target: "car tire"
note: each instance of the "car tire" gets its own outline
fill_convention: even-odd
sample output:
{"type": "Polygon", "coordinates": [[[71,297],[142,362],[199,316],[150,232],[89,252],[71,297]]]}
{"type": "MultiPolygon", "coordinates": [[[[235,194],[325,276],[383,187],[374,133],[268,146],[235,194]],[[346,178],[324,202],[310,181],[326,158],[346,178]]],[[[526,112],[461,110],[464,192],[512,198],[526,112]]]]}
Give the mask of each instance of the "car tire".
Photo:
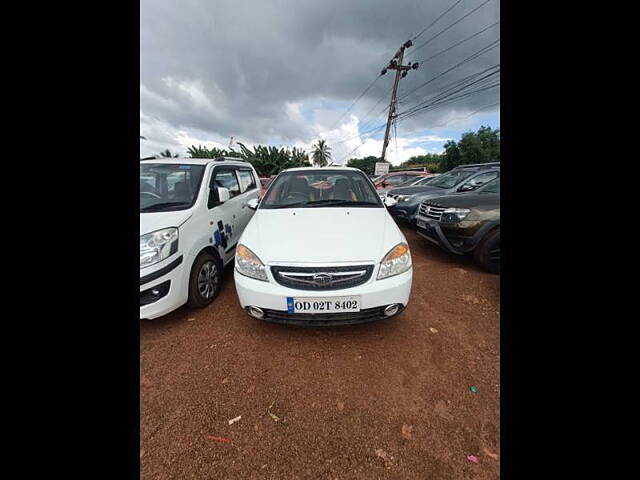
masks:
{"type": "Polygon", "coordinates": [[[498,228],[489,233],[481,243],[474,251],[474,256],[477,263],[486,270],[492,273],[500,273],[500,229],[498,228]]]}
{"type": "Polygon", "coordinates": [[[187,306],[194,308],[203,308],[210,304],[218,295],[221,289],[222,264],[218,258],[209,252],[202,252],[197,257],[192,267],[189,280],[189,292],[187,306]]]}

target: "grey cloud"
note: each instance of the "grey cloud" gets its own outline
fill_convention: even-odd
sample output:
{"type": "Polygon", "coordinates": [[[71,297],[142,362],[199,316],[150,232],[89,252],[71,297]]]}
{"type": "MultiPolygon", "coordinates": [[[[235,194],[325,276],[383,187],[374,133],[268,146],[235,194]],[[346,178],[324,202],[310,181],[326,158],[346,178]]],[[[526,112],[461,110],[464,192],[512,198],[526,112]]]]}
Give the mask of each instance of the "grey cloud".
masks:
{"type": "MultiPolygon", "coordinates": [[[[373,80],[401,43],[427,25],[449,6],[454,0],[419,1],[356,0],[271,0],[217,0],[141,0],[141,112],[158,119],[175,129],[195,129],[218,139],[232,136],[252,142],[265,142],[276,137],[290,143],[312,141],[316,132],[314,126],[288,114],[286,103],[299,103],[305,105],[322,100],[330,102],[350,102],[373,80]]],[[[424,59],[499,20],[499,0],[493,0],[422,49],[407,49],[406,58],[424,59]]],[[[499,36],[499,26],[422,65],[401,81],[401,95],[467,57],[499,36]]],[[[409,130],[429,127],[450,117],[454,111],[461,115],[498,100],[499,87],[406,121],[397,127],[409,130]]],[[[393,71],[381,77],[353,111],[363,122],[384,123],[384,114],[374,117],[389,101],[384,96],[390,87],[393,71]],[[361,118],[380,98],[384,98],[369,118],[361,118]]],[[[417,91],[403,108],[407,108],[452,81],[499,63],[498,48],[417,91]]],[[[479,4],[483,0],[464,0],[418,39],[417,46],[479,4]]],[[[333,116],[321,115],[325,129],[337,120],[349,103],[343,103],[333,116]]]]}

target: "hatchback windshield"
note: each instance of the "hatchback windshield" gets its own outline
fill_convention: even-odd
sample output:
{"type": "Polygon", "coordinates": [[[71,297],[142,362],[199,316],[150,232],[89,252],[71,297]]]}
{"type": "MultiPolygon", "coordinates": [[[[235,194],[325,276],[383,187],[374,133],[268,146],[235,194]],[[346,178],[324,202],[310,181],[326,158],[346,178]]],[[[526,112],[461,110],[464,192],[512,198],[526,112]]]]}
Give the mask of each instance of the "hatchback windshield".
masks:
{"type": "Polygon", "coordinates": [[[440,188],[446,189],[451,188],[458,184],[476,172],[473,170],[460,170],[454,170],[444,174],[438,176],[428,183],[429,186],[434,186],[440,188]]]}
{"type": "Polygon", "coordinates": [[[359,207],[383,207],[377,194],[370,182],[363,174],[357,171],[321,169],[323,170],[302,170],[285,172],[278,176],[268,191],[267,196],[261,201],[260,208],[266,209],[289,208],[336,207],[340,206],[359,207]]]}
{"type": "Polygon", "coordinates": [[[182,210],[191,207],[195,202],[205,167],[204,165],[173,164],[145,164],[140,164],[140,212],[152,212],[182,210]]]}

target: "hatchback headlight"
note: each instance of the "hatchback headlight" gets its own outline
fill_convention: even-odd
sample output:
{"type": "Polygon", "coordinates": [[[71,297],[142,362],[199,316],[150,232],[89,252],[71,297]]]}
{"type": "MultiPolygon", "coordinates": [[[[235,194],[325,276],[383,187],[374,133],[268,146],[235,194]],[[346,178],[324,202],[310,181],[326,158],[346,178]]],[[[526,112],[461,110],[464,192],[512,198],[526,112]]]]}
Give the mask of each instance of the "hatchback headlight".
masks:
{"type": "Polygon", "coordinates": [[[463,208],[446,208],[443,213],[440,222],[443,223],[457,223],[461,221],[468,216],[471,210],[463,208]]]}
{"type": "Polygon", "coordinates": [[[400,243],[388,252],[382,260],[377,278],[378,280],[391,277],[405,272],[411,268],[411,256],[409,248],[406,243],[400,243]]]}
{"type": "Polygon", "coordinates": [[[161,261],[168,257],[177,251],[178,245],[178,228],[168,228],[153,232],[140,236],[140,269],[145,268],[161,261]]]}
{"type": "Polygon", "coordinates": [[[239,273],[248,277],[263,281],[268,281],[265,265],[261,261],[252,251],[243,245],[240,244],[236,250],[235,263],[236,269],[239,273]]]}

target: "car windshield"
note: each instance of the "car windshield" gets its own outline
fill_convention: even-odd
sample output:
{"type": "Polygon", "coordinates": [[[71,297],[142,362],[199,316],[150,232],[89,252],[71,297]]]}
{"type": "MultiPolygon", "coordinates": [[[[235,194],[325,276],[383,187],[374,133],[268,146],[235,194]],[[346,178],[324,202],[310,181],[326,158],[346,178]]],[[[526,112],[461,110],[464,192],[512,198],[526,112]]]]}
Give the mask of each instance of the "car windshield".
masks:
{"type": "Polygon", "coordinates": [[[377,193],[364,175],[359,171],[318,169],[319,170],[303,170],[284,172],[274,181],[260,205],[260,209],[295,208],[334,207],[375,207],[384,208],[377,193]]]}
{"type": "Polygon", "coordinates": [[[495,193],[499,194],[500,192],[500,177],[497,177],[497,178],[489,182],[485,185],[481,187],[477,190],[478,192],[487,193],[495,193]]]}
{"type": "Polygon", "coordinates": [[[476,172],[474,170],[464,169],[459,170],[454,170],[444,174],[438,176],[428,183],[429,186],[434,186],[440,188],[447,189],[451,188],[455,186],[476,172]]]}
{"type": "Polygon", "coordinates": [[[140,165],[140,213],[153,212],[183,210],[191,207],[195,202],[205,167],[204,165],[175,164],[153,164],[145,163],[140,165]]]}

